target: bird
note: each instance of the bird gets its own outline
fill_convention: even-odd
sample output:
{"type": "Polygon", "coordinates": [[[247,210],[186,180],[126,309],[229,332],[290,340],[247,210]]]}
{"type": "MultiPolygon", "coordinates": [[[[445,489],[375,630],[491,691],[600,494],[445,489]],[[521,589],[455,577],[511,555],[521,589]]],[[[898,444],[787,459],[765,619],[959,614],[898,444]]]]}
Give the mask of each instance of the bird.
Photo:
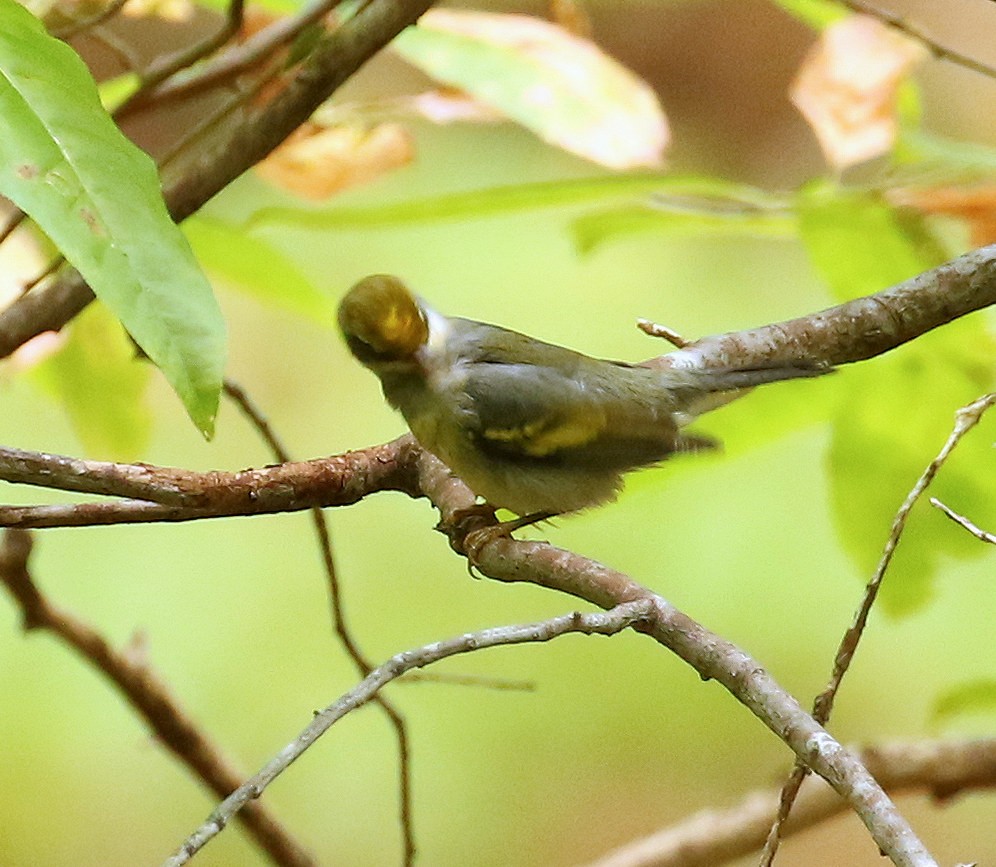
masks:
{"type": "Polygon", "coordinates": [[[386,401],[402,414],[419,445],[438,458],[491,508],[503,508],[519,516],[522,525],[605,504],[617,498],[627,473],[662,462],[673,454],[716,447],[715,440],[682,430],[699,413],[728,402],[754,386],[778,380],[816,376],[830,371],[829,366],[801,361],[738,369],[680,369],[596,358],[495,325],[440,314],[394,276],[379,273],[360,280],[344,295],[338,310],[338,323],[350,353],[379,378],[386,401]]]}

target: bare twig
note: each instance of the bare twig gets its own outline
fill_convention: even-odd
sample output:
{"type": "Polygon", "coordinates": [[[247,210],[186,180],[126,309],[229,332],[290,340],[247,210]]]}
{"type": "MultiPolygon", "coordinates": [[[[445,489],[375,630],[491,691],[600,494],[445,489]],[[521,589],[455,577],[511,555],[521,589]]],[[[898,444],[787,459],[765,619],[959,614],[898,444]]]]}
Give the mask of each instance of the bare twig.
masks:
{"type": "Polygon", "coordinates": [[[66,26],[53,31],[52,35],[63,40],[68,40],[82,32],[95,27],[107,21],[118,13],[128,1],[126,0],[113,0],[102,9],[91,16],[77,20],[66,26]]]}
{"type": "MultiPolygon", "coordinates": [[[[777,807],[779,796],[775,791],[758,791],[747,796],[736,806],[723,810],[704,810],[677,824],[626,844],[590,863],[587,867],[716,867],[762,848],[770,825],[770,817],[777,807]]],[[[996,738],[973,741],[897,743],[866,748],[858,755],[874,776],[892,795],[907,792],[927,792],[938,798],[947,798],[964,791],[996,787],[996,738]]],[[[803,787],[792,815],[785,827],[786,836],[801,832],[847,810],[845,802],[822,782],[810,778],[803,787]]]]}
{"type": "MultiPolygon", "coordinates": [[[[331,536],[325,514],[319,506],[309,509],[321,554],[327,582],[334,628],[341,644],[361,675],[367,676],[372,668],[347,624],[340,583],[333,554],[331,536]]],[[[416,850],[412,812],[410,742],[404,717],[388,699],[378,694],[374,699],[388,717],[396,734],[399,754],[399,795],[400,817],[406,864],[413,863],[416,850]]],[[[224,390],[248,418],[271,449],[276,459],[285,463],[290,461],[290,455],[278,438],[264,415],[249,397],[245,390],[231,380],[225,379],[224,390]]]]}
{"type": "Polygon", "coordinates": [[[419,450],[410,434],[383,445],[332,457],[235,472],[214,471],[202,473],[175,468],[85,460],[0,447],[0,480],[130,499],[109,503],[87,503],[64,507],[0,507],[0,526],[60,526],[157,520],[173,521],[283,511],[297,511],[316,506],[352,504],[376,490],[400,490],[420,497],[415,471],[419,450]],[[65,517],[75,509],[81,518],[53,524],[51,517],[65,517]]]}
{"type": "Polygon", "coordinates": [[[638,601],[617,606],[610,611],[584,614],[576,612],[536,623],[499,627],[466,634],[397,654],[373,670],[354,688],[317,714],[312,722],[262,769],[216,808],[201,827],[188,837],[176,854],[165,863],[165,867],[180,867],[221,831],[234,815],[253,799],[258,797],[265,788],[334,724],[350,712],[373,699],[383,687],[406,672],[432,664],[448,657],[492,647],[547,641],[569,633],[613,635],[631,626],[645,616],[650,607],[646,602],[638,601]]]}
{"type": "MultiPolygon", "coordinates": [[[[161,742],[219,797],[224,797],[239,785],[244,776],[235,771],[183,710],[149,665],[136,655],[117,651],[93,628],[71,614],[52,605],[40,592],[30,576],[27,564],[32,545],[29,531],[10,529],[5,532],[0,554],[0,580],[21,608],[25,630],[47,630],[72,648],[108,678],[131,705],[145,720],[161,742]]],[[[239,817],[255,841],[277,864],[302,866],[316,863],[308,852],[298,844],[261,803],[250,804],[239,817]]]]}
{"type": "Polygon", "coordinates": [[[931,498],[930,502],[932,506],[939,509],[946,515],[980,540],[992,544],[996,544],[996,535],[988,532],[980,528],[966,517],[957,513],[936,498],[931,498]]]}
{"type": "Polygon", "coordinates": [[[174,53],[159,56],[142,72],[139,87],[114,109],[113,116],[120,121],[138,106],[147,103],[157,86],[180,71],[192,66],[204,58],[212,54],[232,39],[239,31],[242,25],[244,10],[244,0],[230,0],[223,25],[214,33],[195,44],[174,53]]]}
{"type": "Polygon", "coordinates": [[[122,107],[121,117],[152,104],[161,105],[166,101],[193,94],[234,78],[261,64],[295,39],[305,30],[314,25],[341,4],[343,0],[313,0],[293,15],[281,17],[237,46],[205,63],[185,76],[178,76],[168,82],[161,78],[150,88],[122,107]]]}
{"type": "MultiPolygon", "coordinates": [[[[924,471],[905,499],[894,518],[884,550],[874,574],[866,587],[861,604],[852,623],[843,636],[835,656],[832,674],[827,684],[814,701],[813,716],[822,725],[829,719],[835,698],[855,653],[886,572],[901,538],[910,512],[955,447],[967,432],[978,423],[982,416],[996,401],[996,394],[988,394],[959,409],[956,414],[954,428],[939,453],[924,471]]],[[[797,761],[792,773],[783,787],[778,810],[767,839],[760,863],[765,867],[771,864],[777,851],[781,830],[808,770],[803,762],[797,761]]]]}
{"type": "Polygon", "coordinates": [[[146,69],[142,72],[142,89],[151,89],[177,72],[193,65],[203,58],[212,54],[233,38],[239,31],[242,25],[244,12],[244,0],[229,0],[224,23],[217,32],[207,37],[199,43],[184,49],[172,55],[160,56],[146,69]]]}
{"type": "MultiPolygon", "coordinates": [[[[718,681],[793,750],[796,755],[843,796],[865,824],[880,849],[898,865],[932,865],[936,863],[867,769],[823,728],[756,661],[738,647],[712,633],[659,596],[627,576],[581,556],[540,542],[524,542],[496,535],[475,549],[473,565],[484,575],[500,581],[515,582],[524,581],[573,595],[605,609],[641,599],[652,603],[652,613],[633,626],[671,650],[705,678],[718,681]]],[[[451,528],[451,545],[462,553],[467,535],[490,522],[482,516],[475,521],[455,520],[475,502],[474,495],[439,461],[425,452],[421,460],[421,488],[442,513],[442,526],[451,528]]]]}
{"type": "Polygon", "coordinates": [[[989,78],[996,78],[996,68],[982,62],[970,56],[939,44],[924,30],[908,21],[903,17],[894,13],[880,9],[860,0],[837,0],[844,6],[857,13],[871,17],[922,44],[934,58],[952,63],[989,78]]]}
{"type": "Polygon", "coordinates": [[[662,338],[677,348],[681,349],[689,346],[691,342],[682,337],[679,333],[662,324],[656,323],[646,319],[639,319],[636,326],[642,331],[649,336],[662,338]]]}
{"type": "Polygon", "coordinates": [[[757,328],[702,338],[681,349],[648,362],[657,366],[690,368],[705,367],[732,368],[758,366],[775,362],[841,365],[867,359],[888,351],[930,330],[971,312],[996,303],[996,244],[977,249],[888,289],[800,318],[757,328]]]}

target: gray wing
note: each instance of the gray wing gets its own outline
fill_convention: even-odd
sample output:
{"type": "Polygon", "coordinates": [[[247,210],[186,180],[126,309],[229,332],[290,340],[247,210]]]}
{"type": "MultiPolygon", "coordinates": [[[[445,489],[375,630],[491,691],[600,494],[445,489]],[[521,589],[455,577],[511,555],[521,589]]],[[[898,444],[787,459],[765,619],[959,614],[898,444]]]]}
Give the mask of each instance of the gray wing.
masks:
{"type": "Polygon", "coordinates": [[[472,435],[481,449],[497,457],[554,464],[626,469],[657,462],[673,452],[706,445],[704,441],[681,437],[652,371],[590,359],[562,349],[567,354],[557,366],[478,361],[470,365],[466,383],[466,410],[472,435]]]}

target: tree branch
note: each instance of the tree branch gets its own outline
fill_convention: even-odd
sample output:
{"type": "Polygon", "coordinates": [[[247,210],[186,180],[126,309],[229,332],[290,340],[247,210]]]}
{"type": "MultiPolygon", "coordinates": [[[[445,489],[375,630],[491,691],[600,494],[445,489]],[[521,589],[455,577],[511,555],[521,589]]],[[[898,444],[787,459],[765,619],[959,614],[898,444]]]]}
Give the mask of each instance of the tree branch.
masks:
{"type": "MultiPolygon", "coordinates": [[[[758,851],[764,844],[772,814],[778,809],[779,793],[772,790],[755,792],[745,797],[738,805],[726,810],[704,810],[677,824],[626,844],[590,863],[587,867],[714,867],[758,851]]],[[[892,794],[927,791],[939,800],[949,798],[963,791],[996,786],[996,738],[976,741],[898,743],[865,748],[858,756],[880,784],[892,794]]],[[[787,836],[799,833],[845,811],[847,804],[823,783],[810,777],[803,786],[794,810],[784,829],[787,836]]]]}
{"type": "Polygon", "coordinates": [[[774,362],[818,363],[840,365],[868,359],[886,352],[954,319],[996,303],[996,245],[990,245],[969,252],[951,261],[883,291],[796,319],[752,329],[703,338],[649,363],[661,366],[687,368],[709,367],[730,368],[760,366],[774,362]]]}
{"type": "MultiPolygon", "coordinates": [[[[146,722],[161,742],[219,797],[224,797],[239,786],[243,776],[235,770],[179,706],[176,700],[148,664],[133,651],[118,652],[93,628],[71,614],[52,605],[34,584],[28,569],[28,561],[32,546],[30,534],[24,530],[10,529],[5,532],[0,550],[0,580],[20,607],[25,630],[46,630],[72,648],[97,669],[101,671],[146,722]]],[[[312,857],[283,827],[261,803],[249,804],[240,817],[248,832],[256,842],[277,864],[302,867],[316,863],[312,857]]]]}
{"type": "Polygon", "coordinates": [[[315,506],[349,505],[376,491],[397,490],[419,498],[416,470],[420,449],[409,434],[387,444],[332,457],[234,472],[214,471],[202,473],[175,468],[93,461],[0,447],[0,480],[78,492],[129,498],[113,502],[47,506],[0,506],[0,526],[47,527],[182,520],[303,510],[315,506]]]}
{"type": "Polygon", "coordinates": [[[536,623],[499,627],[466,634],[397,654],[370,672],[359,684],[316,715],[313,721],[260,771],[222,802],[207,819],[183,844],[174,856],[166,861],[164,867],[179,867],[184,864],[227,825],[233,816],[255,798],[334,724],[352,711],[372,700],[384,686],[409,671],[429,665],[446,658],[491,647],[548,641],[569,633],[613,635],[634,624],[648,612],[650,606],[642,601],[621,605],[610,611],[585,614],[576,612],[536,623]]]}
{"type": "MultiPolygon", "coordinates": [[[[898,865],[932,865],[936,863],[867,769],[823,728],[749,654],[715,634],[630,577],[581,556],[541,542],[527,542],[496,535],[474,551],[473,564],[482,574],[499,581],[532,583],[581,598],[606,610],[630,602],[643,602],[650,607],[634,628],[659,642],[694,668],[702,678],[719,682],[794,751],[798,759],[823,778],[843,797],[865,824],[880,849],[898,865]]],[[[451,528],[451,545],[462,553],[468,535],[489,521],[484,517],[461,521],[457,531],[455,518],[473,506],[475,496],[439,461],[425,452],[421,464],[421,488],[442,513],[442,526],[451,528]]]]}
{"type": "MultiPolygon", "coordinates": [[[[164,183],[164,195],[171,214],[178,223],[193,213],[232,181],[271,152],[313,113],[338,87],[398,33],[413,22],[432,5],[432,0],[373,0],[333,32],[321,38],[303,63],[293,72],[286,87],[267,104],[245,113],[218,143],[176,172],[164,183]]],[[[7,356],[32,337],[49,330],[58,330],[94,299],[93,293],[77,272],[71,270],[48,285],[25,295],[0,312],[0,358],[7,356]]]]}

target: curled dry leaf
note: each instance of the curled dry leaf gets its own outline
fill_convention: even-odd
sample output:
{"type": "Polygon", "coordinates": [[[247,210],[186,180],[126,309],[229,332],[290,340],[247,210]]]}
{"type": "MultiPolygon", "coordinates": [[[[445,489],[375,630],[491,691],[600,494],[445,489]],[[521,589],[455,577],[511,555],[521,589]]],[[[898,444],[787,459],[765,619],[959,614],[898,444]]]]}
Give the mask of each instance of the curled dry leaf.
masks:
{"type": "Polygon", "coordinates": [[[915,209],[921,213],[951,217],[964,221],[970,228],[972,246],[984,246],[996,242],[996,185],[984,184],[968,188],[948,187],[916,188],[899,188],[888,191],[887,198],[891,204],[915,209]]]}
{"type": "Polygon", "coordinates": [[[410,163],[413,158],[413,147],[410,134],[400,124],[386,123],[370,128],[347,126],[323,128],[307,123],[256,167],[257,172],[271,183],[307,199],[322,200],[346,188],[370,182],[382,174],[410,163]]]}
{"type": "Polygon", "coordinates": [[[421,16],[418,26],[405,31],[391,45],[403,57],[443,84],[465,91],[481,103],[522,124],[550,143],[609,168],[618,169],[660,165],[669,137],[667,122],[654,91],[640,78],[587,40],[573,35],[558,25],[526,15],[488,13],[434,8],[421,16]]]}
{"type": "Polygon", "coordinates": [[[898,88],[911,68],[926,55],[926,49],[878,21],[866,16],[854,15],[828,27],[801,67],[791,89],[790,98],[812,127],[829,162],[839,170],[889,152],[894,142],[897,131],[896,108],[898,88]]]}

